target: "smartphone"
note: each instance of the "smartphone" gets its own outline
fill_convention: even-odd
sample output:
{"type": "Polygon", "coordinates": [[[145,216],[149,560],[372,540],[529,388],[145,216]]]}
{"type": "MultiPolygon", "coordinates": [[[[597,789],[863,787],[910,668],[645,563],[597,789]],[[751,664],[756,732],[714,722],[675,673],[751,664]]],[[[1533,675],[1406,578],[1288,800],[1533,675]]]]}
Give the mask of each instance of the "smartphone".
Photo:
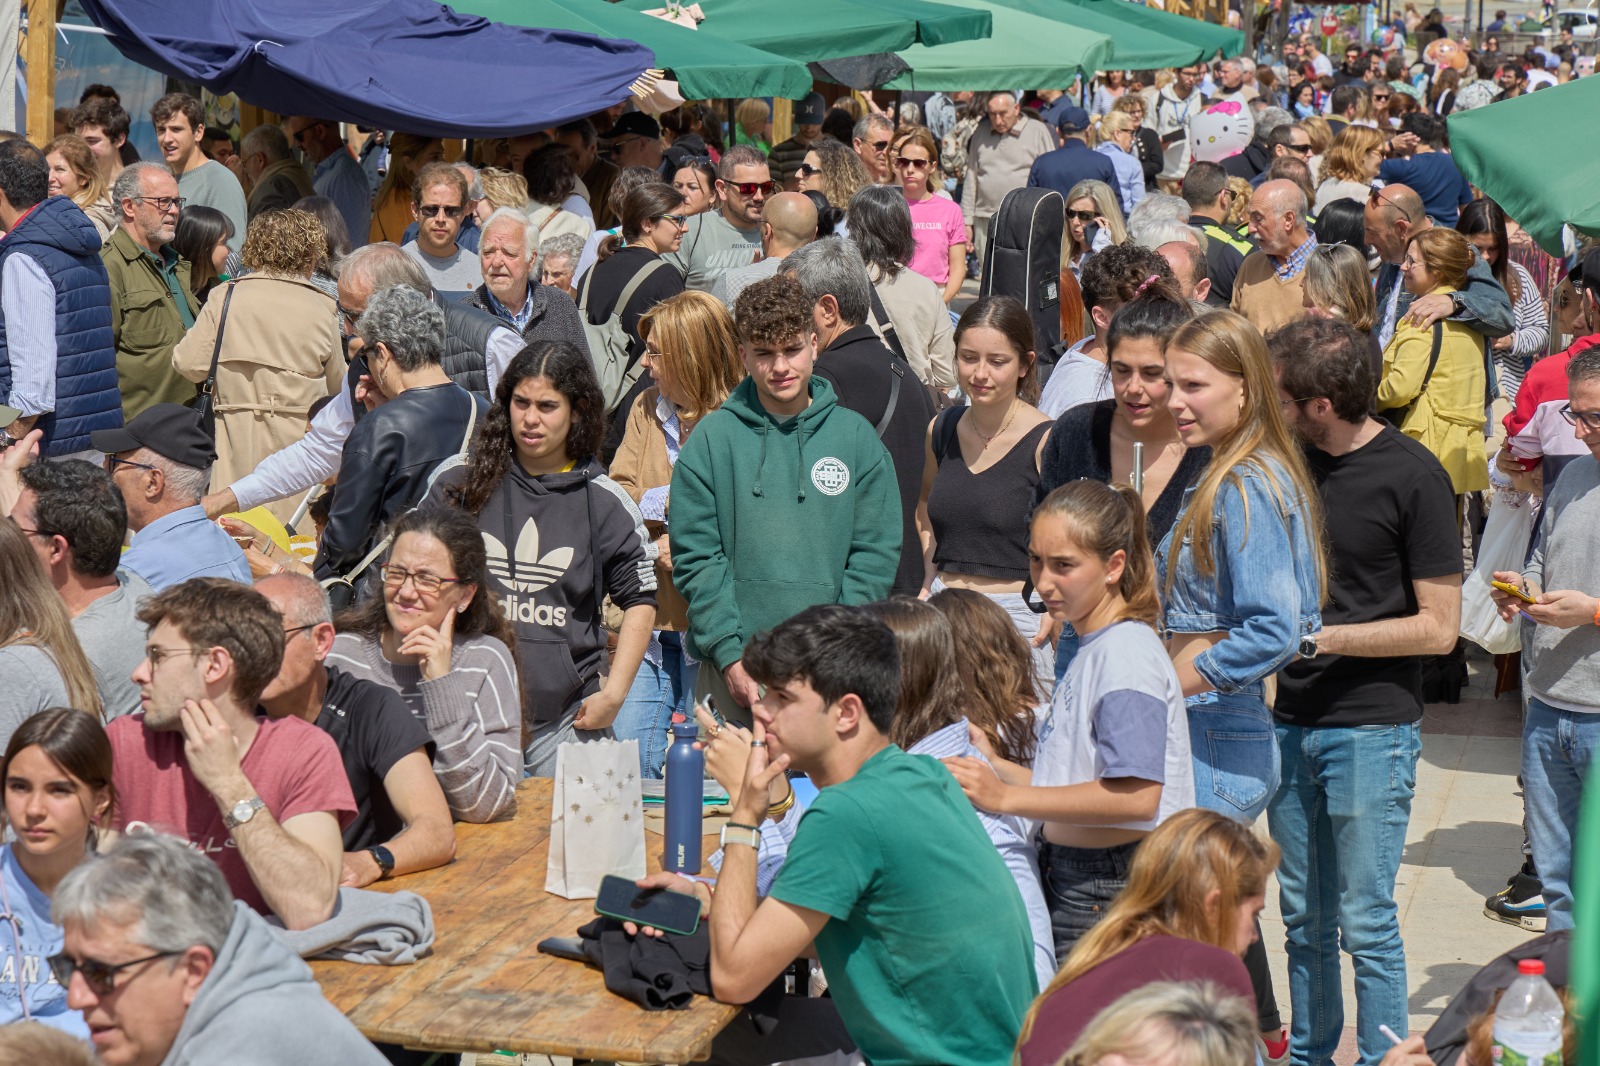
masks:
{"type": "Polygon", "coordinates": [[[1494,588],[1526,603],[1533,604],[1537,602],[1536,598],[1530,595],[1518,586],[1510,583],[1491,579],[1490,585],[1494,588]]]}
{"type": "Polygon", "coordinates": [[[701,902],[697,896],[663,889],[640,889],[632,880],[608,875],[602,879],[595,905],[596,912],[608,917],[683,935],[693,934],[698,928],[701,902]]]}
{"type": "Polygon", "coordinates": [[[1096,223],[1091,222],[1084,225],[1083,251],[1092,251],[1100,228],[1096,223]]]}
{"type": "Polygon", "coordinates": [[[536,948],[539,952],[557,957],[587,963],[591,961],[583,949],[581,939],[576,937],[551,937],[539,942],[536,948]]]}

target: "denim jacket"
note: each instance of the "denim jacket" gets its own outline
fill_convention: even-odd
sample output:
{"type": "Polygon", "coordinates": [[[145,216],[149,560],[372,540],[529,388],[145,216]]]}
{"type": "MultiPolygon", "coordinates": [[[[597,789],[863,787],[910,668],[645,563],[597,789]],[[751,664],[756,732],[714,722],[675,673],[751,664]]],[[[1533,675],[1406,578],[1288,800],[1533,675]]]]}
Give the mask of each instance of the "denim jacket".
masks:
{"type": "MultiPolygon", "coordinates": [[[[1271,463],[1277,485],[1287,487],[1289,512],[1284,514],[1273,484],[1258,466],[1241,463],[1225,479],[1217,495],[1218,520],[1214,526],[1215,575],[1200,575],[1187,537],[1178,551],[1173,579],[1164,604],[1164,628],[1168,634],[1226,632],[1226,638],[1194,659],[1196,670],[1221,693],[1262,692],[1261,682],[1296,656],[1300,638],[1321,630],[1320,597],[1314,553],[1321,551],[1316,532],[1309,526],[1305,506],[1282,467],[1271,463]]],[[[1157,553],[1159,587],[1165,589],[1174,547],[1170,530],[1157,553]]],[[[1195,487],[1185,492],[1184,509],[1189,508],[1195,487]]]]}

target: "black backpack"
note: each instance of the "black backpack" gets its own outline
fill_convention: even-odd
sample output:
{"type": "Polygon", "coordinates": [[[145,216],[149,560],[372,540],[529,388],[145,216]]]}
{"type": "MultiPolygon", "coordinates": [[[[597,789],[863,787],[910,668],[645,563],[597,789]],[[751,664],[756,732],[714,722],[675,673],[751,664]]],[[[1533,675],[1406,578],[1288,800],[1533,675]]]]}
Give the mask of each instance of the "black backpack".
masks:
{"type": "MultiPolygon", "coordinates": [[[[989,223],[988,242],[982,267],[980,295],[1008,295],[1023,304],[1035,324],[1035,350],[1044,359],[1060,342],[1060,282],[1065,203],[1059,192],[1042,188],[1019,188],[1008,194],[989,223]]],[[[1042,375],[1049,369],[1041,366],[1042,375]]]]}

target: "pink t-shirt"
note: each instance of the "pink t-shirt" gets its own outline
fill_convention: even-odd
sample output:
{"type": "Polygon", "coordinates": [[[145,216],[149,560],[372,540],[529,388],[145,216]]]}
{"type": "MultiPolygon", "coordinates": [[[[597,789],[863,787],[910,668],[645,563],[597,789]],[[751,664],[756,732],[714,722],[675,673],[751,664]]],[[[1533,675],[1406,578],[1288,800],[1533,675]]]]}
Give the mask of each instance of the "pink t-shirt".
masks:
{"type": "Polygon", "coordinates": [[[942,287],[949,279],[949,250],[953,245],[969,243],[961,207],[950,200],[936,195],[919,201],[907,201],[911,216],[916,249],[908,267],[942,287]]]}
{"type": "MultiPolygon", "coordinates": [[[[265,916],[271,913],[225,825],[218,804],[187,768],[183,733],[146,730],[143,712],[114,719],[106,728],[114,754],[113,781],[117,796],[115,828],[125,833],[147,828],[181,836],[219,865],[235,897],[265,916]]],[[[242,770],[278,823],[315,811],[332,811],[342,827],[355,815],[354,800],[339,751],[329,734],[302,719],[293,717],[275,720],[259,719],[259,731],[243,759],[242,770]]]]}

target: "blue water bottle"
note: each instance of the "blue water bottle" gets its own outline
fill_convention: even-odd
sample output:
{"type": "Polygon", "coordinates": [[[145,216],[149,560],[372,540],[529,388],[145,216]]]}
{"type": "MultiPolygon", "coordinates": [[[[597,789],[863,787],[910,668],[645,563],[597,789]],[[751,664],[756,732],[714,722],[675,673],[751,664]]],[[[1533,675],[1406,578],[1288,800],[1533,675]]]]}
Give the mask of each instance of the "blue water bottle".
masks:
{"type": "Polygon", "coordinates": [[[694,874],[701,869],[702,817],[704,786],[704,753],[695,748],[698,732],[698,725],[680,714],[673,714],[671,727],[672,741],[665,758],[665,851],[662,868],[667,871],[694,874]]]}

